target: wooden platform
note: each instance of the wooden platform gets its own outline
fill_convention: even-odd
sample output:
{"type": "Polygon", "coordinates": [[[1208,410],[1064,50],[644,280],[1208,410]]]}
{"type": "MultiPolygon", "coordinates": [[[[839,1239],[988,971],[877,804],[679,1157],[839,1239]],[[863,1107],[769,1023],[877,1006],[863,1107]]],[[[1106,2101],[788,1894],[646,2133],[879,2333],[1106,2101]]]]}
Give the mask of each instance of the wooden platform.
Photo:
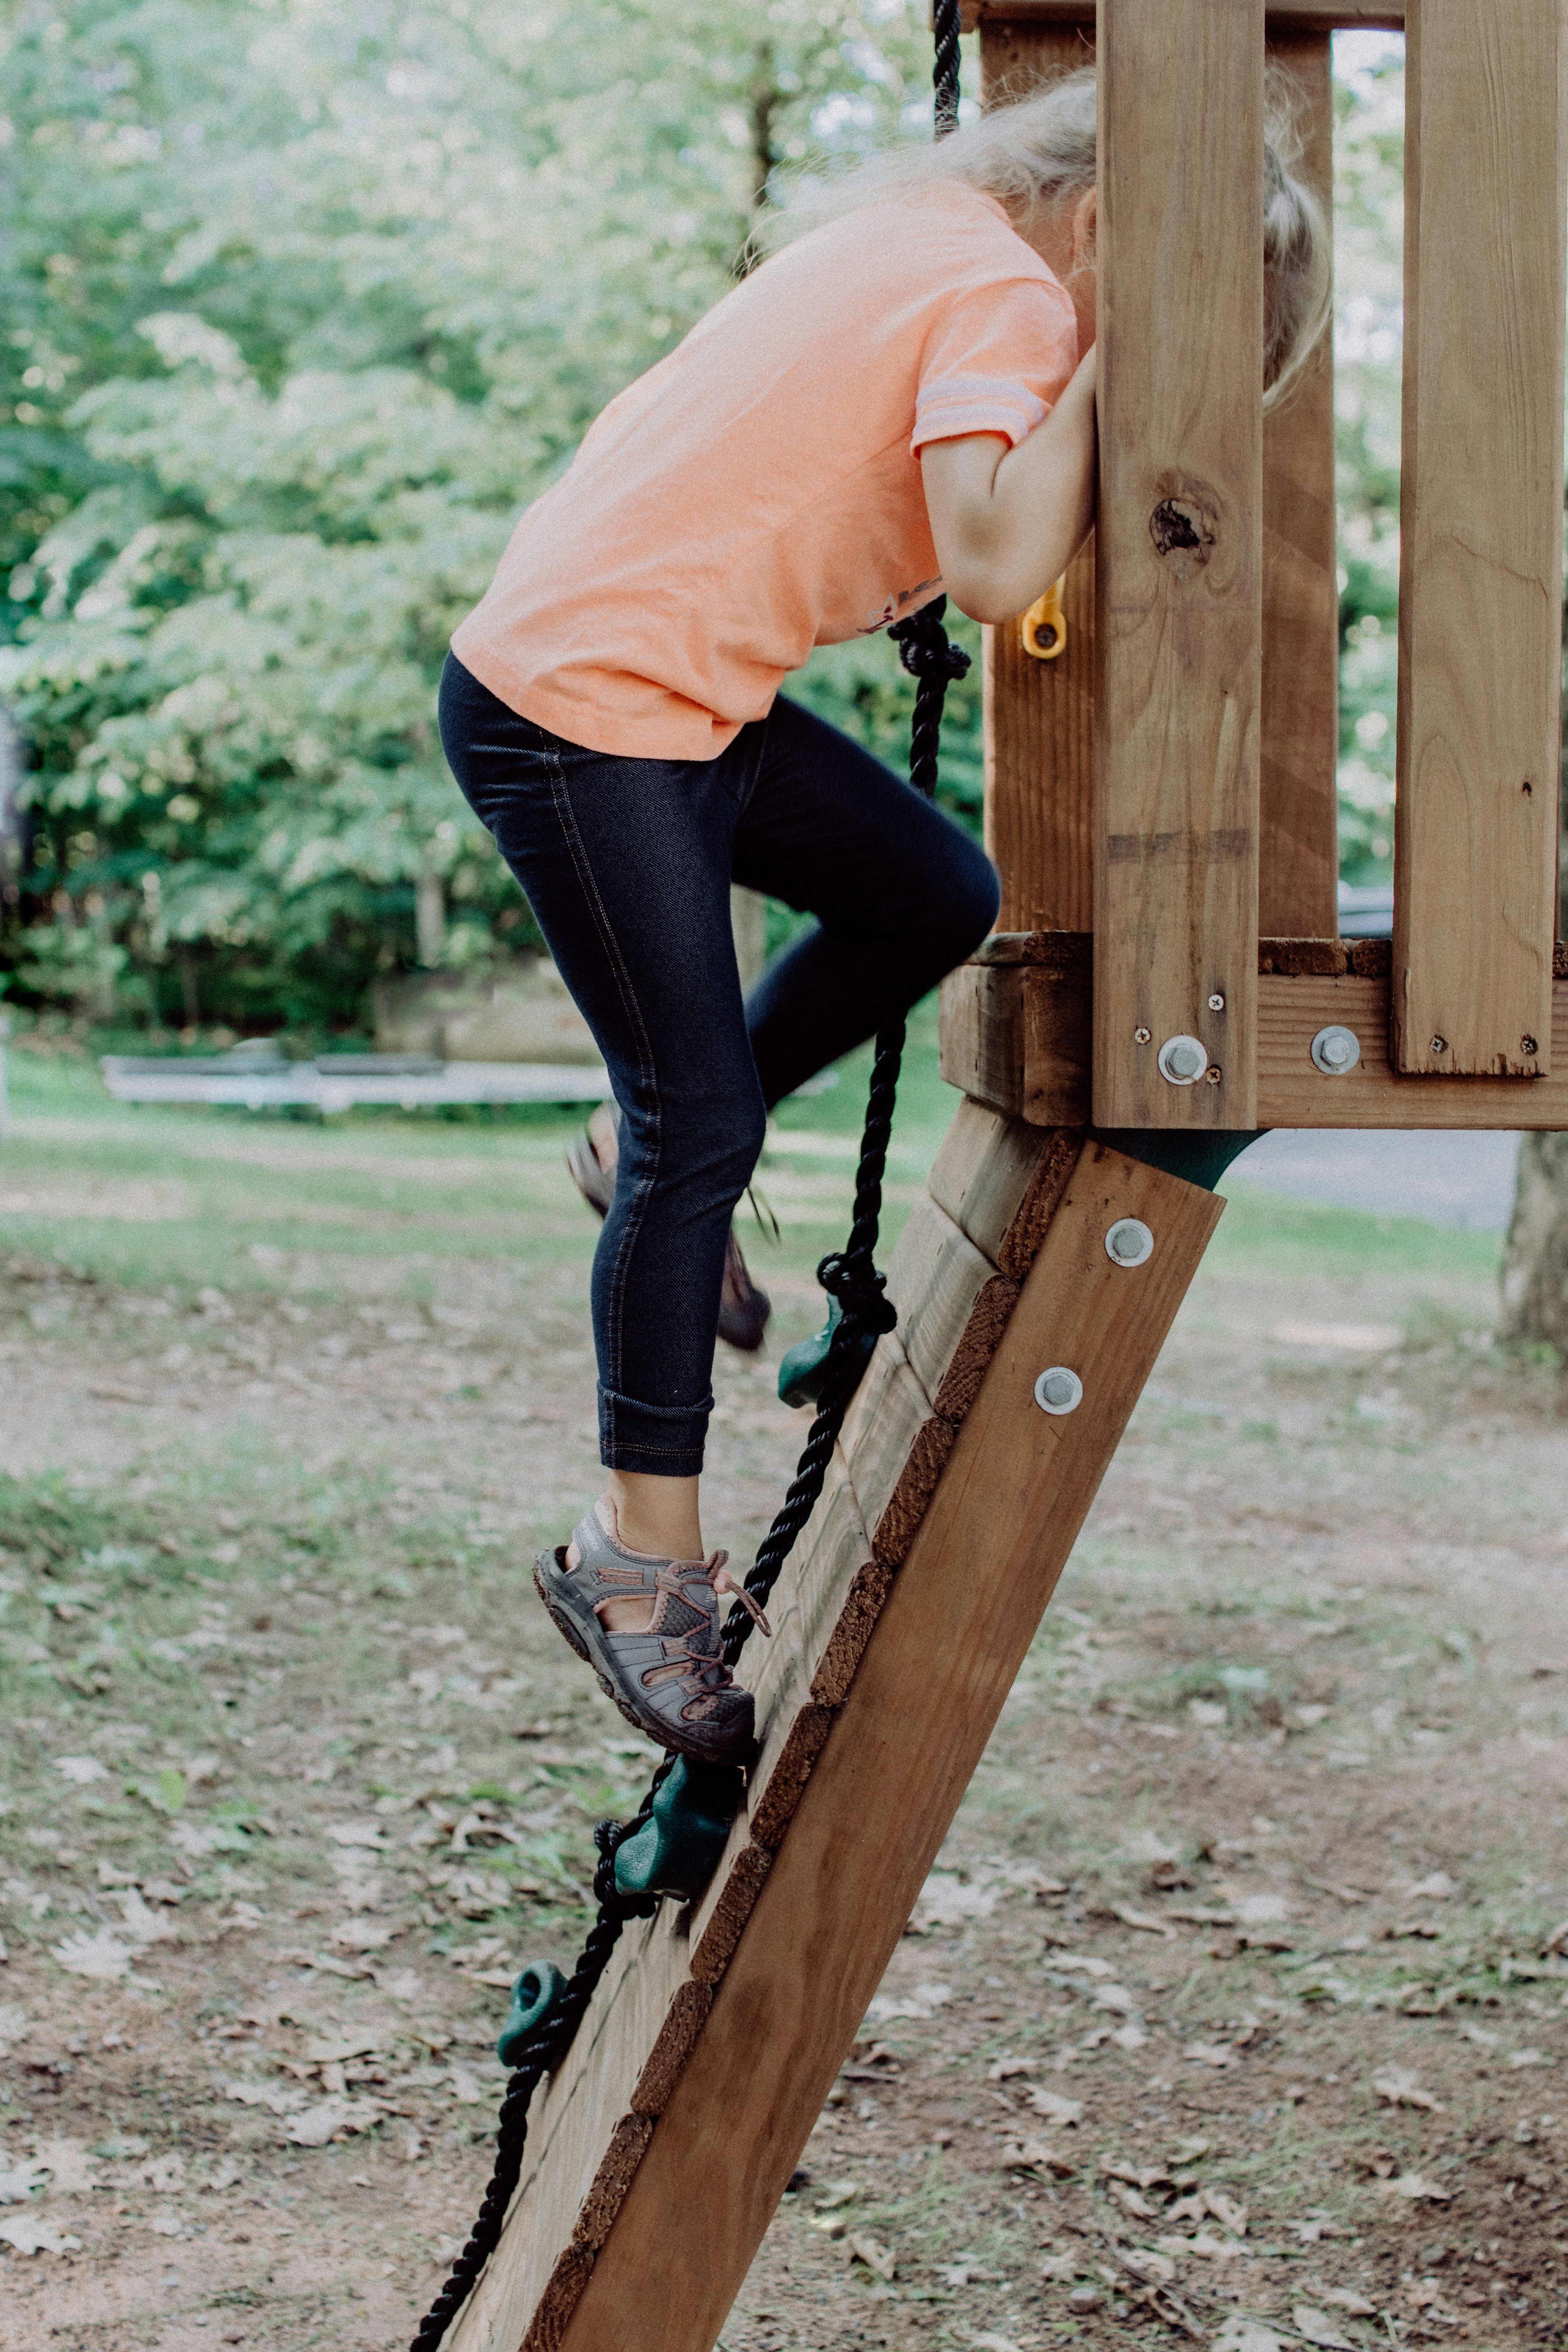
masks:
{"type": "Polygon", "coordinates": [[[963,1103],[889,1265],[900,1329],[882,1340],[847,1420],[829,1485],[775,1596],[774,1638],[750,1647],[762,1746],[747,1808],[703,1901],[628,1929],[559,2077],[535,2095],[525,2170],[500,2244],[449,2339],[457,2352],[710,2352],[933,1861],[1222,1206],[1213,1196],[1062,1130],[1047,1130],[963,1103]],[[1156,1244],[1145,1265],[1118,1266],[1104,1247],[1108,1226],[1129,1214],[1148,1223],[1156,1244]],[[1034,1402],[1037,1377],[1065,1363],[1084,1383],[1078,1411],[1052,1417],[1034,1402]]]}
{"type": "MultiPolygon", "coordinates": [[[[1258,984],[1258,1126],[1261,1128],[1502,1129],[1557,1131],[1568,1127],[1568,948],[1558,946],[1552,986],[1553,1060],[1550,1074],[1532,1078],[1403,1075],[1394,1068],[1391,1049],[1391,954],[1387,940],[1260,941],[1258,984]],[[1348,1075],[1327,1076],[1312,1063],[1311,1040],[1331,1024],[1351,1029],[1357,1038],[1361,1060],[1348,1075]]],[[[1091,1090],[1091,941],[1088,935],[1046,932],[999,937],[942,984],[940,1056],[942,1076],[977,1099],[1044,1128],[1088,1122],[1091,1090]]]]}

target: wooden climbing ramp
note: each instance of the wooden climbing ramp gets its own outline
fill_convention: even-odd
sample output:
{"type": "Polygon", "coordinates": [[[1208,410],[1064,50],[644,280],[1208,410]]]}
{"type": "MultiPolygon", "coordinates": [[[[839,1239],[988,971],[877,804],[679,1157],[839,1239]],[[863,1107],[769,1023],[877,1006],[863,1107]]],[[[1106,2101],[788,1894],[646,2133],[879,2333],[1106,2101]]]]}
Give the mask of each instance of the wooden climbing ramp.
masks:
{"type": "Polygon", "coordinates": [[[1041,1130],[969,1103],[959,1113],[889,1265],[900,1329],[882,1339],[847,1422],[832,1479],[791,1563],[756,1685],[762,1757],[716,1878],[701,1902],[629,1927],[559,2077],[534,2098],[524,2174],[500,2244],[450,2341],[466,2352],[659,2347],[659,2352],[710,2352],[987,1741],[1094,1495],[1221,1211],[1214,1195],[1067,1131],[1041,1130]],[[1126,1218],[1147,1225],[1154,1248],[1141,1265],[1118,1263],[1106,1234],[1126,1218]],[[1076,1411],[1042,1411],[1035,1385],[1054,1366],[1082,1382],[1076,1411]]]}
{"type": "Polygon", "coordinates": [[[1568,1128],[1568,960],[1555,938],[1562,576],[1565,34],[1551,0],[968,0],[989,105],[1099,55],[1100,110],[1100,491],[1097,539],[1065,578],[1050,627],[986,632],[987,839],[1004,878],[1003,931],[943,987],[942,1067],[965,1097],[888,1267],[898,1328],[881,1339],[844,1425],[826,1488],[773,1598],[774,1638],[751,1649],[762,1752],[707,1893],[626,1927],[565,2059],[532,2095],[523,2171],[499,2244],[447,2339],[460,2352],[710,2352],[967,1785],[1221,1210],[1205,1181],[1250,1132],[1271,1126],[1568,1128]],[[1411,40],[1398,814],[1393,941],[1339,940],[1334,904],[1337,630],[1331,358],[1326,351],[1289,407],[1263,415],[1259,197],[1266,60],[1286,64],[1305,97],[1305,171],[1329,198],[1331,29],[1407,23],[1411,40]]]}

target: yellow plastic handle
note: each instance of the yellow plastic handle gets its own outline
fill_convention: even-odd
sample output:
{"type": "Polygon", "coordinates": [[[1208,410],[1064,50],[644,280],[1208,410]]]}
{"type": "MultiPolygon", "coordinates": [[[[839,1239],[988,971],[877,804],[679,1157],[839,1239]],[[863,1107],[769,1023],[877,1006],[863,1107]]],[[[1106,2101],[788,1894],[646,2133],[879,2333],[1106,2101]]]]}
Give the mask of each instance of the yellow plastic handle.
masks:
{"type": "Polygon", "coordinates": [[[1063,608],[1065,575],[1025,613],[1021,623],[1022,643],[1025,651],[1036,658],[1045,661],[1055,660],[1066,650],[1067,628],[1063,608]]]}

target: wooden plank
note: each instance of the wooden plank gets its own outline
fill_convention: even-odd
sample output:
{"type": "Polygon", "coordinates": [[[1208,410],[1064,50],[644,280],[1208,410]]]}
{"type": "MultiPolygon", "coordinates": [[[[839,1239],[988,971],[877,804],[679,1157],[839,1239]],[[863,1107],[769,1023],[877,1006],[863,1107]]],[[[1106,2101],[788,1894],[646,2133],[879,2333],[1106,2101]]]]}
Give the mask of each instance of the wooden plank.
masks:
{"type": "MultiPolygon", "coordinates": [[[[1267,0],[1266,16],[1270,31],[1322,33],[1342,28],[1404,30],[1407,0],[1267,0]]],[[[980,27],[984,31],[1009,24],[1031,28],[1067,26],[1093,26],[1095,12],[1089,0],[963,0],[963,23],[965,32],[980,27]]]]}
{"type": "Polygon", "coordinates": [[[955,1449],[952,1462],[870,1636],[859,1669],[714,1998],[709,2021],[663,2112],[576,2305],[559,2334],[560,2352],[710,2352],[980,1756],[1115,1445],[1222,1208],[1214,1197],[1093,1146],[1081,1158],[955,1449]],[[1033,1403],[1036,1373],[1051,1361],[1071,1362],[1084,1381],[1084,1402],[1073,1415],[1053,1420],[1033,1403]],[[1142,1217],[1157,1237],[1153,1256],[1136,1271],[1113,1267],[1102,1244],[1108,1223],[1125,1213],[1142,1217]]]}
{"type": "Polygon", "coordinates": [[[929,1193],[1001,1273],[1021,1279],[1032,1265],[1081,1147],[1081,1136],[1064,1133],[1043,1153],[1037,1129],[966,1099],[959,1107],[928,1178],[929,1193]]]}
{"type": "MultiPolygon", "coordinates": [[[[1068,646],[1058,659],[1045,663],[1025,653],[1017,621],[984,631],[984,790],[985,845],[1003,881],[1001,928],[1087,929],[1091,924],[1094,766],[1094,561],[1092,541],[1068,568],[1064,600],[1068,646]]],[[[1042,82],[1094,62],[1092,9],[1088,25],[984,23],[980,39],[982,102],[987,109],[1019,100],[1042,82]]]]}
{"type": "MultiPolygon", "coordinates": [[[[935,1410],[942,1410],[939,1400],[953,1359],[961,1351],[971,1322],[984,1296],[1001,1296],[991,1286],[1000,1283],[1010,1300],[1016,1291],[929,1194],[914,1205],[888,1264],[888,1293],[899,1309],[898,1335],[913,1372],[935,1410]]],[[[944,1417],[954,1421],[961,1416],[946,1412],[944,1417]]]]}
{"type": "MultiPolygon", "coordinates": [[[[1296,968],[1266,970],[1258,978],[1258,1128],[1497,1129],[1568,1131],[1568,955],[1557,949],[1558,975],[1552,988],[1552,1071],[1538,1077],[1447,1077],[1401,1074],[1392,1065],[1389,1042],[1392,982],[1387,971],[1356,971],[1354,962],[1382,963],[1384,942],[1268,942],[1263,961],[1296,968]],[[1310,1042],[1321,1029],[1335,1024],[1352,1028],[1361,1051],[1358,1066],[1345,1076],[1328,1076],[1311,1063],[1310,1042]]],[[[1025,1057],[1016,1086],[1029,1123],[1067,1130],[1079,1128],[1088,1115],[1089,1011],[1075,974],[1049,966],[1023,965],[1025,1057]]],[[[996,1117],[972,1104],[973,1118],[996,1117]]]]}
{"type": "Polygon", "coordinates": [[[1099,655],[1095,933],[1138,948],[1095,960],[1093,1116],[1105,1128],[1246,1129],[1256,1124],[1256,971],[1261,625],[1261,465],[1263,0],[1104,0],[1099,23],[1100,359],[1099,655]],[[1161,1044],[1178,1034],[1200,1039],[1217,1079],[1171,1085],[1158,1072],[1161,1044]]]}
{"type": "Polygon", "coordinates": [[[964,964],[943,979],[939,998],[939,1065],[942,1076],[967,1096],[1005,1111],[1017,1112],[1023,1107],[1018,1080],[1022,1059],[1022,983],[1018,971],[964,964]]]}
{"type": "Polygon", "coordinates": [[[1565,131],[1563,23],[1558,0],[1425,0],[1411,20],[1406,65],[1405,320],[1394,1012],[1396,1066],[1407,1072],[1506,1074],[1546,1068],[1556,884],[1563,566],[1565,131]]]}
{"type": "MultiPolygon", "coordinates": [[[[1332,352],[1327,337],[1306,377],[1263,421],[1263,607],[1258,924],[1265,935],[1313,938],[1337,931],[1338,609],[1332,352]]],[[[1268,43],[1269,61],[1287,71],[1301,95],[1302,176],[1321,197],[1326,221],[1332,219],[1332,100],[1331,37],[1326,33],[1275,32],[1268,43]]]]}

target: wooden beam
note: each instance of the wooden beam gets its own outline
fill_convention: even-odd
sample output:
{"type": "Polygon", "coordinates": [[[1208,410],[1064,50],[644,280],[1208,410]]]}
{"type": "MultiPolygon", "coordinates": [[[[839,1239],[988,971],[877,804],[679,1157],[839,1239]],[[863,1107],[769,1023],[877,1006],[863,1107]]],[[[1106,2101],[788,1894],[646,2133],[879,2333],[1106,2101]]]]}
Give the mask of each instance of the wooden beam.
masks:
{"type": "MultiPolygon", "coordinates": [[[[1538,1077],[1449,1078],[1401,1074],[1391,1064],[1389,1013],[1392,986],[1384,942],[1263,942],[1258,987],[1258,1070],[1256,1125],[1260,1128],[1500,1129],[1568,1131],[1568,950],[1558,947],[1552,993],[1553,1069],[1538,1077]],[[1331,1076],[1313,1064],[1312,1040],[1331,1025],[1350,1028],[1358,1042],[1359,1062],[1344,1076],[1331,1076]]],[[[1043,964],[1023,961],[1005,968],[1017,993],[1010,993],[1005,1048],[1018,1058],[976,1048],[973,1037],[1000,973],[998,966],[963,966],[943,983],[939,1066],[949,1083],[973,1085],[976,1066],[992,1073],[990,1102],[999,1110],[1052,1129],[1083,1123],[1090,1117],[1089,1055],[1090,1016],[1086,956],[1070,962],[1058,956],[1043,964]],[[957,1058],[948,1042],[957,1034],[970,1040],[963,1059],[957,1058]]]]}
{"type": "Polygon", "coordinates": [[[964,1792],[1108,1463],[1222,1209],[1213,1196],[1090,1144],[1082,1153],[920,1528],[877,1617],[849,1689],[713,1995],[711,2011],[654,2127],[574,2308],[547,2341],[562,2352],[625,2352],[634,2344],[668,2352],[710,2352],[964,1792]],[[1110,1223],[1138,1215],[1155,1234],[1154,1255],[1137,1270],[1113,1265],[1102,1244],[1110,1223]],[[1052,1418],[1034,1402],[1035,1378],[1048,1363],[1068,1363],[1084,1383],[1078,1411],[1052,1418]]]}
{"type": "Polygon", "coordinates": [[[1095,961],[1094,1116],[1106,1128],[1243,1129],[1256,1124],[1256,970],[1261,623],[1261,472],[1263,0],[1101,0],[1098,47],[1100,120],[1099,650],[1095,931],[1128,949],[1095,961]],[[1161,1046],[1176,1036],[1201,1041],[1210,1075],[1178,1085],[1160,1074],[1161,1046]]]}
{"type": "MultiPolygon", "coordinates": [[[[1000,929],[1087,930],[1093,919],[1092,850],[1094,780],[1094,558],[1092,539],[1068,571],[1064,604],[1068,646],[1059,657],[1047,663],[1026,653],[1016,621],[984,630],[985,845],[1003,881],[1000,929]]],[[[1088,26],[984,21],[981,29],[982,102],[987,108],[1016,101],[1039,83],[1094,61],[1092,10],[1088,26]]]]}
{"type": "MultiPolygon", "coordinates": [[[[1266,17],[1271,31],[1325,33],[1339,29],[1405,29],[1406,10],[1405,0],[1266,0],[1266,17]]],[[[967,31],[994,24],[1038,26],[1093,25],[1095,11],[1088,0],[963,0],[963,30],[967,31]]]]}
{"type": "Polygon", "coordinates": [[[1547,1068],[1556,887],[1563,569],[1565,130],[1563,19],[1558,0],[1425,0],[1411,17],[1406,73],[1405,321],[1394,1015],[1395,1063],[1406,1073],[1500,1074],[1547,1068]]]}
{"type": "MultiPolygon", "coordinates": [[[[1324,937],[1337,931],[1338,610],[1332,341],[1326,338],[1306,378],[1263,422],[1263,616],[1258,924],[1263,934],[1284,937],[1324,937]]],[[[1286,69],[1301,96],[1302,175],[1321,198],[1326,222],[1332,219],[1332,103],[1331,36],[1274,28],[1268,42],[1269,63],[1286,69]]]]}

